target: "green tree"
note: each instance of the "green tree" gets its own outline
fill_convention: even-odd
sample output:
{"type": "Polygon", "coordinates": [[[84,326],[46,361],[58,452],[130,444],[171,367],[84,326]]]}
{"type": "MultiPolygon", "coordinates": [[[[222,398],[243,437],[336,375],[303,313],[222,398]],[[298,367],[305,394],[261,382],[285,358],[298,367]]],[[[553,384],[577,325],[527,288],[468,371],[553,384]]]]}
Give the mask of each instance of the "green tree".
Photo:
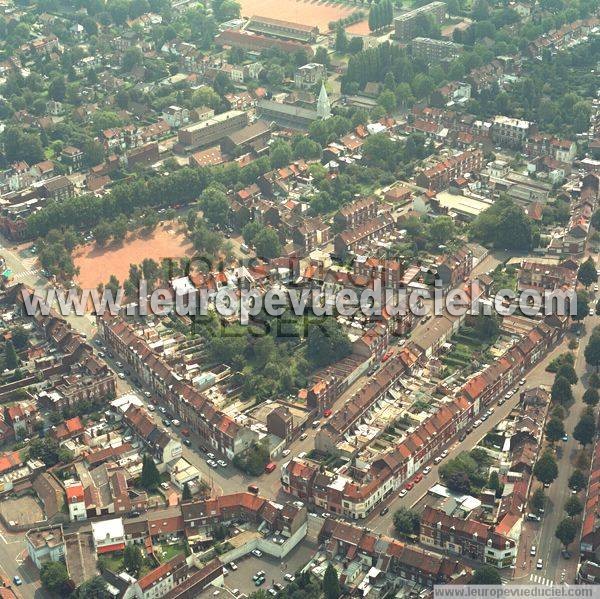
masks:
{"type": "Polygon", "coordinates": [[[476,569],[471,580],[470,584],[475,585],[501,585],[502,581],[499,572],[495,567],[489,565],[485,565],[476,569]]]}
{"type": "Polygon", "coordinates": [[[285,141],[277,141],[271,145],[269,153],[269,159],[273,168],[281,168],[288,165],[292,158],[292,150],[290,144],[285,141]]]}
{"type": "Polygon", "coordinates": [[[555,480],[558,474],[558,469],[555,458],[550,451],[545,451],[535,464],[533,473],[539,481],[545,484],[550,484],[555,480]]]}
{"type": "Polygon", "coordinates": [[[588,379],[588,383],[590,388],[596,390],[600,389],[600,376],[596,373],[592,373],[588,379]]]}
{"type": "Polygon", "coordinates": [[[565,432],[563,421],[557,418],[553,417],[547,422],[546,429],[546,437],[548,441],[552,443],[560,440],[564,436],[565,432]]]}
{"type": "Polygon", "coordinates": [[[142,469],[140,483],[143,488],[147,490],[153,490],[157,488],[160,482],[160,475],[152,457],[148,455],[144,455],[142,465],[142,469]]]}
{"type": "Polygon", "coordinates": [[[20,362],[15,349],[12,341],[10,340],[6,342],[4,350],[4,365],[6,369],[13,370],[18,367],[20,362]]]}
{"type": "Polygon", "coordinates": [[[570,385],[577,384],[578,378],[573,365],[569,363],[565,363],[560,366],[556,374],[557,377],[563,377],[567,379],[570,385]]]}
{"type": "Polygon", "coordinates": [[[336,28],[335,40],[334,45],[335,50],[340,53],[345,53],[348,48],[348,41],[344,27],[341,23],[336,28]]]}
{"type": "Polygon", "coordinates": [[[594,366],[597,370],[600,363],[600,334],[593,333],[584,351],[585,360],[588,365],[594,366]]]}
{"type": "Polygon", "coordinates": [[[138,576],[143,564],[143,556],[138,544],[130,544],[125,547],[123,554],[123,565],[128,572],[137,577],[138,576]]]}
{"type": "Polygon", "coordinates": [[[571,542],[572,543],[575,539],[577,531],[577,527],[575,523],[572,519],[568,518],[561,521],[557,527],[555,532],[555,536],[564,546],[566,550],[571,542]]]}
{"type": "Polygon", "coordinates": [[[86,581],[79,586],[73,595],[75,599],[109,599],[113,596],[109,593],[106,581],[100,576],[96,576],[90,580],[86,581]]]}
{"type": "Polygon", "coordinates": [[[61,595],[65,593],[67,584],[69,580],[69,576],[65,564],[61,562],[48,562],[43,565],[40,572],[40,577],[42,584],[49,592],[61,595]]]}
{"type": "Polygon", "coordinates": [[[324,575],[323,582],[323,586],[322,586],[325,599],[338,599],[341,593],[338,577],[337,571],[331,563],[328,563],[328,565],[324,575]]]}
{"type": "Polygon", "coordinates": [[[213,187],[208,187],[202,194],[200,198],[200,205],[203,211],[204,216],[209,223],[222,226],[228,222],[229,210],[229,204],[226,193],[220,189],[213,187]]]}
{"type": "Polygon", "coordinates": [[[595,263],[591,255],[587,260],[583,262],[579,268],[577,275],[577,279],[587,288],[593,283],[598,282],[598,277],[596,269],[595,263]]]}
{"type": "Polygon", "coordinates": [[[552,401],[568,407],[574,402],[571,386],[566,378],[560,376],[556,376],[551,391],[551,395],[552,401]]]}
{"type": "Polygon", "coordinates": [[[436,247],[441,244],[446,244],[454,238],[455,234],[455,226],[451,217],[445,216],[441,216],[434,219],[428,228],[428,235],[432,243],[436,247]]]}
{"type": "Polygon", "coordinates": [[[182,501],[187,501],[192,499],[192,494],[188,483],[185,483],[182,492],[182,501]]]}
{"type": "Polygon", "coordinates": [[[568,483],[568,487],[573,490],[578,491],[582,490],[586,486],[587,480],[585,476],[581,470],[575,469],[569,478],[568,483]]]}
{"type": "Polygon", "coordinates": [[[575,496],[571,496],[566,502],[564,507],[565,511],[568,515],[568,516],[572,518],[580,514],[583,510],[583,506],[579,498],[575,496]]]}
{"type": "Polygon", "coordinates": [[[275,230],[271,228],[264,228],[254,237],[254,243],[256,250],[257,256],[268,260],[274,258],[281,256],[281,244],[278,236],[275,230]]]}
{"type": "Polygon", "coordinates": [[[531,497],[531,507],[537,511],[543,510],[545,506],[546,498],[542,487],[538,487],[534,492],[531,497]]]}
{"type": "Polygon", "coordinates": [[[350,354],[351,350],[350,342],[346,334],[336,320],[332,318],[321,318],[318,322],[309,326],[306,350],[308,360],[317,367],[324,367],[350,354]]]}
{"type": "Polygon", "coordinates": [[[584,448],[594,440],[596,432],[596,426],[594,414],[591,407],[588,407],[582,414],[573,431],[573,436],[584,448]]]}
{"type": "Polygon", "coordinates": [[[600,396],[597,389],[590,387],[584,393],[582,398],[583,402],[590,406],[596,406],[600,400],[600,396]]]}
{"type": "Polygon", "coordinates": [[[393,520],[395,530],[400,534],[407,536],[418,535],[420,530],[420,518],[418,513],[407,508],[402,507],[394,513],[393,520]]]}
{"type": "Polygon", "coordinates": [[[52,79],[48,87],[48,93],[51,99],[61,102],[65,100],[66,90],[66,85],[65,80],[63,75],[58,75],[52,79]]]}

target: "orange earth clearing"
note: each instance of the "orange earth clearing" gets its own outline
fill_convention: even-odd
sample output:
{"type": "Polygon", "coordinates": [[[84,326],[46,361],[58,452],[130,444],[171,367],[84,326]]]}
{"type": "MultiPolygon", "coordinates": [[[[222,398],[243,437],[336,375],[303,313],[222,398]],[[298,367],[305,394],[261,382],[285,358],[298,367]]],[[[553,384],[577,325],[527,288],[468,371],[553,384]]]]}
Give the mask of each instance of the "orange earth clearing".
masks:
{"type": "Polygon", "coordinates": [[[151,258],[158,262],[162,259],[170,257],[174,259],[192,255],[193,251],[192,245],[177,225],[161,224],[150,235],[144,235],[143,232],[129,233],[124,242],[119,244],[111,243],[104,247],[99,247],[94,243],[79,247],[75,251],[73,257],[75,266],[81,270],[75,280],[77,284],[83,288],[95,289],[101,283],[107,283],[111,275],[115,275],[121,283],[128,277],[130,264],[139,264],[146,258],[151,258]]]}
{"type": "Polygon", "coordinates": [[[238,0],[241,7],[241,13],[242,17],[262,16],[302,24],[317,26],[322,34],[329,30],[329,22],[338,20],[352,14],[357,9],[340,4],[324,2],[319,0],[238,0]]]}

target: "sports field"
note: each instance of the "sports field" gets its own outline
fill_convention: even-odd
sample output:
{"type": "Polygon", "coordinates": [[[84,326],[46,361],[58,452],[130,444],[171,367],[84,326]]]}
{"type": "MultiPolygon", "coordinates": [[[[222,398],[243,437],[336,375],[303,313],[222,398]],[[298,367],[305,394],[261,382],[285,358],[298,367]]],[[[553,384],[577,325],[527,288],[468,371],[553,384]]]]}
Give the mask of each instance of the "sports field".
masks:
{"type": "Polygon", "coordinates": [[[317,26],[322,34],[328,30],[328,23],[343,18],[355,12],[357,8],[341,4],[319,0],[238,0],[241,6],[241,16],[246,17],[251,17],[255,15],[303,24],[317,26]]]}
{"type": "Polygon", "coordinates": [[[158,262],[162,259],[167,257],[178,258],[193,254],[192,244],[187,240],[182,230],[179,230],[180,224],[160,224],[151,234],[145,235],[141,232],[129,233],[123,243],[113,243],[103,247],[98,247],[94,242],[76,249],[73,256],[75,265],[81,270],[75,281],[80,287],[94,289],[101,283],[107,283],[111,275],[115,275],[121,283],[127,278],[130,264],[139,264],[146,258],[152,258],[158,262]]]}

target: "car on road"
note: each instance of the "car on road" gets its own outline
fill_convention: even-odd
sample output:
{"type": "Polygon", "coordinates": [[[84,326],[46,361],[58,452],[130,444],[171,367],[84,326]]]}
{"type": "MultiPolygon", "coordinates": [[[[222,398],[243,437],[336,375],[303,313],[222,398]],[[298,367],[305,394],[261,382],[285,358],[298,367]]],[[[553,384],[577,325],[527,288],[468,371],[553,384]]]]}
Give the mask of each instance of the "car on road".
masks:
{"type": "Polygon", "coordinates": [[[532,545],[530,550],[530,554],[531,556],[535,556],[537,550],[535,545],[532,545]]]}
{"type": "Polygon", "coordinates": [[[569,434],[565,433],[562,438],[563,443],[568,441],[568,435],[569,434]]]}
{"type": "Polygon", "coordinates": [[[304,434],[301,434],[299,438],[302,442],[304,440],[308,437],[307,433],[302,433],[304,434]]]}
{"type": "Polygon", "coordinates": [[[256,557],[260,558],[261,556],[262,558],[262,552],[260,550],[256,549],[255,549],[250,553],[256,557]]]}
{"type": "Polygon", "coordinates": [[[402,498],[406,496],[408,492],[406,489],[402,489],[399,494],[399,497],[402,498]]]}
{"type": "Polygon", "coordinates": [[[541,558],[537,560],[536,568],[539,570],[541,570],[543,567],[543,561],[541,558]]]}
{"type": "Polygon", "coordinates": [[[425,475],[429,474],[430,471],[431,473],[431,468],[430,466],[426,466],[423,471],[423,475],[425,475]]]}
{"type": "Polygon", "coordinates": [[[385,506],[381,511],[380,509],[380,516],[385,516],[389,511],[389,507],[385,506]]]}
{"type": "Polygon", "coordinates": [[[286,449],[282,451],[282,455],[283,457],[287,457],[291,452],[291,450],[287,449],[286,449]]]}

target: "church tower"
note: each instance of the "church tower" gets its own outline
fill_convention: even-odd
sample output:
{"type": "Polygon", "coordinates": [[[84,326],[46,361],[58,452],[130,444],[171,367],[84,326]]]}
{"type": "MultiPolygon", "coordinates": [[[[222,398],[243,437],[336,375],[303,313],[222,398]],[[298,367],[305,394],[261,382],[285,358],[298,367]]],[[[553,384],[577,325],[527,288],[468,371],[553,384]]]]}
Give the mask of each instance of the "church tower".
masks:
{"type": "Polygon", "coordinates": [[[317,114],[320,119],[328,119],[331,115],[331,108],[329,99],[323,81],[317,102],[317,114]]]}

